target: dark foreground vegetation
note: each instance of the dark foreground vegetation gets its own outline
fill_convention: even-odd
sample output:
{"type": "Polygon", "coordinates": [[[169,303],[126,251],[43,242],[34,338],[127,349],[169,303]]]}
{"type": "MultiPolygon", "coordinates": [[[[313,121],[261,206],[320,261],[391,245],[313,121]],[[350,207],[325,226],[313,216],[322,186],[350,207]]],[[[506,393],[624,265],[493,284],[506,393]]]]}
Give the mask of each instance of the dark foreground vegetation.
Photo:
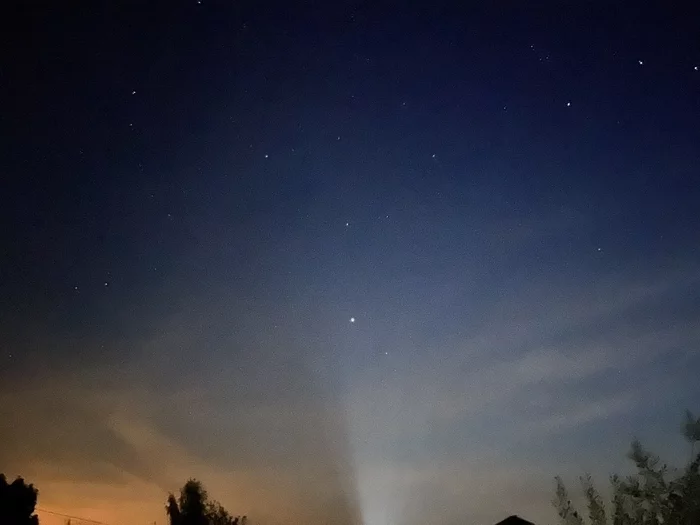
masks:
{"type": "Polygon", "coordinates": [[[166,509],[171,525],[246,525],[247,516],[234,517],[216,501],[209,501],[207,492],[199,481],[191,479],[182,488],[178,499],[171,493],[168,498],[166,509]]]}
{"type": "MultiPolygon", "coordinates": [[[[633,441],[628,457],[634,462],[637,470],[636,474],[623,478],[616,474],[610,477],[612,496],[610,504],[606,505],[589,474],[580,478],[586,502],[589,525],[700,525],[700,453],[696,453],[696,443],[700,442],[700,419],[687,412],[682,429],[684,436],[690,445],[689,463],[682,469],[671,469],[656,456],[646,450],[637,440],[633,441]]],[[[209,499],[208,494],[200,482],[190,478],[181,489],[178,497],[172,494],[168,496],[165,509],[171,525],[246,525],[247,516],[234,516],[216,501],[209,499]]],[[[19,477],[9,484],[4,474],[0,474],[0,525],[40,525],[35,513],[39,490],[19,477]]],[[[562,525],[587,525],[583,515],[574,507],[562,479],[556,476],[556,495],[553,501],[562,525]]],[[[497,525],[533,525],[516,516],[511,516],[497,525]]]]}
{"type": "MultiPolygon", "coordinates": [[[[593,525],[700,525],[700,454],[695,454],[695,444],[700,441],[700,418],[696,419],[691,412],[686,412],[686,417],[682,428],[683,434],[690,445],[690,461],[684,469],[671,469],[656,456],[645,449],[638,440],[633,441],[628,458],[634,462],[637,470],[636,474],[625,478],[615,475],[610,476],[612,496],[610,505],[606,507],[589,474],[580,478],[587,506],[588,522],[593,525]]],[[[556,476],[556,494],[553,503],[563,525],[584,525],[586,522],[580,512],[574,508],[562,479],[556,476]]]]}

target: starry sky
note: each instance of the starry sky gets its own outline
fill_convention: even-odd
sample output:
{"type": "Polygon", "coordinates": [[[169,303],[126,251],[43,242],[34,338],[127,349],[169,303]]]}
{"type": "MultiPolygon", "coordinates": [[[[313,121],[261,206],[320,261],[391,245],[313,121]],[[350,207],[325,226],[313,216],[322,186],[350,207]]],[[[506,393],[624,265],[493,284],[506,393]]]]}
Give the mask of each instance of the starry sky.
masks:
{"type": "Polygon", "coordinates": [[[624,455],[635,436],[673,463],[687,457],[679,427],[684,409],[700,409],[700,221],[697,208],[700,197],[700,13],[679,4],[604,2],[265,2],[192,0],[167,2],[25,2],[5,10],[0,47],[0,174],[0,472],[23,476],[39,487],[42,525],[63,523],[54,511],[117,525],[165,523],[164,499],[194,475],[230,510],[258,524],[489,525],[515,512],[539,524],[552,523],[553,476],[559,474],[575,488],[577,476],[590,471],[604,488],[607,474],[629,470],[624,455]]]}

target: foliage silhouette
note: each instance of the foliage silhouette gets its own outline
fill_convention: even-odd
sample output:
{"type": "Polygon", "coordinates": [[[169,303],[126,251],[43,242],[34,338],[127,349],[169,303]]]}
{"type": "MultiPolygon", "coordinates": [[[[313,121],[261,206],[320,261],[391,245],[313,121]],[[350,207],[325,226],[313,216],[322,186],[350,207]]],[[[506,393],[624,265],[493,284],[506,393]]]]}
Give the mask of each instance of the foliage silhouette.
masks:
{"type": "Polygon", "coordinates": [[[209,501],[207,492],[199,481],[195,479],[189,479],[181,489],[178,500],[172,493],[167,498],[166,509],[171,525],[240,525],[245,525],[247,517],[233,517],[218,501],[209,501]]]}
{"type": "Polygon", "coordinates": [[[12,483],[8,483],[4,474],[0,474],[0,523],[3,525],[38,525],[38,518],[34,513],[37,501],[38,491],[32,484],[27,485],[23,479],[19,477],[15,479],[12,483]]]}
{"type": "MultiPolygon", "coordinates": [[[[611,475],[612,495],[612,510],[608,517],[602,498],[595,488],[589,475],[580,477],[587,503],[590,525],[700,525],[700,454],[694,457],[679,476],[668,480],[669,469],[666,464],[661,464],[660,459],[643,448],[639,440],[634,440],[628,456],[635,464],[638,473],[623,480],[619,475],[611,475]]],[[[557,510],[562,525],[584,525],[584,519],[574,508],[562,479],[556,476],[556,495],[552,502],[557,510]]],[[[691,412],[687,412],[683,432],[684,437],[691,443],[691,453],[694,453],[694,444],[700,440],[700,419],[695,419],[691,412]]]]}
{"type": "Polygon", "coordinates": [[[685,420],[682,427],[683,435],[691,444],[691,462],[694,455],[695,443],[700,441],[700,417],[696,419],[690,411],[686,411],[685,420]]]}

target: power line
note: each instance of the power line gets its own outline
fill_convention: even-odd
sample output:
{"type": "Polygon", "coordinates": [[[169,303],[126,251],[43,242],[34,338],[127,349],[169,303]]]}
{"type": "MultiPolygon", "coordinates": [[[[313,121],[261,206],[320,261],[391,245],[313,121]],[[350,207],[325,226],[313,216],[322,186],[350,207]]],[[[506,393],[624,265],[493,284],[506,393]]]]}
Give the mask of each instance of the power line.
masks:
{"type": "Polygon", "coordinates": [[[97,525],[109,525],[109,524],[87,518],[59,513],[42,508],[36,507],[36,511],[43,512],[65,518],[79,520],[84,522],[91,523],[97,525]]]}

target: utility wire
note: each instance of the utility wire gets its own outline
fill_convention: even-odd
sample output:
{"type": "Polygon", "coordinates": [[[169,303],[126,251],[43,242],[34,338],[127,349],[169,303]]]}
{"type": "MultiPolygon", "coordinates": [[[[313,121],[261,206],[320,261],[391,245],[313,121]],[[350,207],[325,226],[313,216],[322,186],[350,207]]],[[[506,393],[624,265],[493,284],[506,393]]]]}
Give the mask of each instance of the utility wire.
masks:
{"type": "Polygon", "coordinates": [[[89,523],[97,525],[111,525],[106,523],[82,517],[64,514],[37,507],[36,506],[36,511],[42,512],[65,518],[78,520],[80,521],[89,523]]]}

